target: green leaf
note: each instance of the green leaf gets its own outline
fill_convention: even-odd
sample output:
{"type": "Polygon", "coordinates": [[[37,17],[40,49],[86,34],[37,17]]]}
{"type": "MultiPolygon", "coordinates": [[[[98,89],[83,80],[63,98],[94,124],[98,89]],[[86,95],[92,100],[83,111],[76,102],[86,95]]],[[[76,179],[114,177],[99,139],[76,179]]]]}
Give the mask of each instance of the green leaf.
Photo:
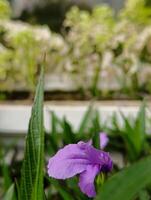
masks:
{"type": "Polygon", "coordinates": [[[79,179],[78,177],[73,177],[75,178],[67,179],[66,181],[67,185],[67,189],[68,187],[70,192],[71,190],[73,195],[75,194],[77,196],[73,199],[76,200],[74,199],[81,200],[87,200],[88,199],[86,195],[80,191],[80,189],[78,185],[79,179]]]}
{"type": "Polygon", "coordinates": [[[6,165],[5,159],[4,159],[6,155],[2,149],[1,147],[0,150],[0,164],[2,176],[4,181],[3,184],[3,189],[5,193],[12,184],[12,182],[10,174],[10,169],[8,165],[7,163],[6,165]]]}
{"type": "Polygon", "coordinates": [[[44,140],[43,119],[43,69],[42,67],[40,77],[36,92],[34,103],[32,110],[32,112],[29,124],[28,135],[27,133],[25,152],[23,164],[21,172],[21,199],[28,200],[42,200],[44,195],[43,186],[43,178],[44,158],[44,140]]]}
{"type": "Polygon", "coordinates": [[[51,134],[54,136],[56,136],[57,132],[57,126],[58,120],[54,112],[52,110],[51,115],[51,127],[52,129],[51,134]]]}
{"type": "Polygon", "coordinates": [[[16,192],[17,200],[21,200],[21,197],[19,185],[17,180],[15,180],[16,192]]]}
{"type": "Polygon", "coordinates": [[[135,147],[138,153],[140,153],[143,147],[145,139],[145,133],[146,129],[145,127],[146,113],[145,111],[146,107],[144,102],[143,104],[142,104],[137,117],[135,123],[134,131],[135,129],[134,136],[134,141],[135,147]]]}
{"type": "Polygon", "coordinates": [[[126,144],[127,149],[130,160],[134,161],[135,160],[139,157],[141,152],[142,152],[145,141],[145,120],[146,116],[145,109],[145,104],[143,103],[139,111],[135,121],[133,125],[131,125],[130,120],[121,113],[122,116],[124,121],[124,125],[125,125],[123,130],[121,130],[121,135],[123,138],[126,144]]]}
{"type": "Polygon", "coordinates": [[[64,200],[74,200],[74,197],[67,191],[65,189],[62,185],[59,184],[59,181],[52,178],[51,179],[49,178],[50,183],[52,183],[54,187],[55,187],[62,198],[64,200]]]}
{"type": "Polygon", "coordinates": [[[73,196],[66,191],[58,184],[57,185],[57,181],[55,184],[53,180],[53,182],[54,186],[55,186],[59,193],[62,197],[64,200],[74,200],[73,196]]]}
{"type": "Polygon", "coordinates": [[[94,147],[99,149],[100,147],[100,139],[99,134],[101,130],[100,121],[99,111],[98,113],[96,110],[95,115],[95,116],[93,120],[93,126],[91,132],[93,133],[93,137],[92,138],[94,147]]]}
{"type": "Polygon", "coordinates": [[[138,197],[139,195],[139,200],[149,200],[150,198],[150,197],[147,191],[146,190],[142,190],[140,191],[138,197]]]}
{"type": "Polygon", "coordinates": [[[65,117],[64,117],[62,125],[63,129],[63,142],[66,144],[73,143],[77,142],[75,140],[75,136],[71,126],[67,121],[65,117]]]}
{"type": "Polygon", "coordinates": [[[53,154],[54,153],[58,150],[59,147],[58,146],[58,125],[60,125],[60,123],[61,123],[57,117],[54,112],[51,112],[51,130],[49,139],[50,141],[50,145],[49,150],[51,149],[53,154]]]}
{"type": "Polygon", "coordinates": [[[82,137],[83,133],[84,132],[86,128],[89,123],[89,122],[91,119],[90,120],[91,117],[93,108],[91,104],[88,109],[85,113],[82,120],[81,121],[78,131],[78,136],[81,137],[82,137]]]}
{"type": "Polygon", "coordinates": [[[3,161],[2,168],[2,172],[4,179],[4,191],[5,191],[11,186],[12,182],[9,169],[8,164],[7,166],[4,160],[3,161]]]}
{"type": "Polygon", "coordinates": [[[3,196],[3,200],[14,200],[15,189],[14,184],[12,184],[7,191],[4,197],[3,196]]]}
{"type": "Polygon", "coordinates": [[[150,183],[151,183],[151,156],[148,157],[140,161],[125,169],[111,177],[103,186],[100,191],[95,200],[131,200],[136,196],[139,191],[145,187],[150,183]]]}

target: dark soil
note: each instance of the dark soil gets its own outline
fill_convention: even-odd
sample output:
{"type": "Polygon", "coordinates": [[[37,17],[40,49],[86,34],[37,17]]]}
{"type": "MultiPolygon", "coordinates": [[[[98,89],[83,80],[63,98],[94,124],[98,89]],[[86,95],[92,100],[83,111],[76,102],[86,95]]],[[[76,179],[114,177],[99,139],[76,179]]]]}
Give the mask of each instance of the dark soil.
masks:
{"type": "MultiPolygon", "coordinates": [[[[88,100],[128,100],[143,100],[141,99],[151,100],[151,95],[147,93],[141,93],[130,95],[119,92],[111,92],[107,94],[103,94],[99,93],[97,96],[93,96],[90,91],[83,92],[83,91],[65,92],[59,91],[56,91],[52,92],[46,92],[44,93],[44,97],[45,101],[58,100],[62,101],[71,100],[83,101],[88,100]]],[[[6,91],[2,91],[4,92],[0,92],[0,101],[4,101],[19,100],[33,100],[34,96],[34,92],[24,91],[12,91],[10,92],[6,91]]]]}

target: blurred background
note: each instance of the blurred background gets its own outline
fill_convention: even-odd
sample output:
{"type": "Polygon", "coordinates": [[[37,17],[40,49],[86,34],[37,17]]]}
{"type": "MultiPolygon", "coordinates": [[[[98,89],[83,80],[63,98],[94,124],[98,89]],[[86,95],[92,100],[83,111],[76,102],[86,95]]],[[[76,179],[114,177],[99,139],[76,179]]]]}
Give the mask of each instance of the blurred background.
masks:
{"type": "MultiPolygon", "coordinates": [[[[44,110],[46,138],[46,147],[45,151],[47,156],[55,152],[62,145],[88,139],[94,134],[105,130],[109,135],[112,141],[109,145],[109,150],[116,152],[115,161],[116,165],[115,172],[128,164],[132,163],[150,153],[151,113],[148,106],[147,115],[145,112],[145,105],[138,111],[143,99],[148,103],[151,99],[151,0],[0,0],[0,186],[4,186],[0,191],[0,198],[9,187],[14,177],[20,178],[19,172],[23,157],[23,151],[25,139],[37,82],[42,64],[45,70],[44,85],[44,95],[45,103],[44,110]],[[60,136],[51,137],[54,132],[57,134],[61,132],[60,136]],[[80,136],[76,138],[74,133],[80,133],[80,136]]],[[[146,191],[150,199],[151,194],[151,190],[146,191]]]]}
{"type": "Polygon", "coordinates": [[[13,0],[9,1],[5,0],[0,0],[0,100],[9,100],[32,99],[32,95],[39,72],[39,67],[43,61],[44,54],[46,54],[45,69],[45,100],[68,99],[89,100],[95,97],[95,99],[125,99],[123,100],[150,98],[151,86],[151,70],[150,66],[151,58],[151,18],[150,13],[151,9],[150,0],[127,0],[123,1],[119,0],[108,0],[104,1],[78,0],[47,0],[43,1],[37,0],[13,0]]]}
{"type": "Polygon", "coordinates": [[[16,0],[10,0],[11,3],[13,11],[13,17],[20,19],[24,21],[28,21],[33,23],[48,24],[50,28],[54,31],[58,32],[61,28],[67,12],[69,11],[72,6],[77,6],[81,9],[90,11],[92,10],[94,6],[99,5],[105,3],[109,5],[114,9],[117,11],[124,5],[124,1],[116,0],[105,0],[107,1],[99,0],[93,0],[95,1],[89,0],[65,0],[61,1],[57,0],[43,0],[45,1],[37,0],[33,0],[29,2],[25,0],[20,0],[22,1],[16,0]]]}

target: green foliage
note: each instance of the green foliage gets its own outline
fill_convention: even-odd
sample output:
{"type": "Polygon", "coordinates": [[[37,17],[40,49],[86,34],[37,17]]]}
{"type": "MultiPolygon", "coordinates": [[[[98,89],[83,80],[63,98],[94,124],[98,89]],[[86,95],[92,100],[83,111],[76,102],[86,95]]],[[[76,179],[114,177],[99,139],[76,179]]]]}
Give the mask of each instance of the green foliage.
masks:
{"type": "Polygon", "coordinates": [[[96,200],[102,199],[103,200],[122,200],[120,199],[126,200],[130,200],[134,199],[137,193],[146,186],[151,183],[151,169],[150,171],[151,165],[151,156],[148,157],[138,162],[116,174],[109,179],[104,185],[101,189],[100,192],[96,198],[96,200]]]}
{"type": "Polygon", "coordinates": [[[138,195],[140,200],[149,200],[150,197],[149,196],[148,192],[146,190],[142,190],[138,193],[140,194],[138,195]]]}
{"type": "MultiPolygon", "coordinates": [[[[147,121],[145,113],[146,107],[144,103],[143,103],[135,119],[128,116],[127,117],[122,114],[123,126],[119,125],[117,120],[114,115],[111,124],[109,121],[102,123],[98,112],[91,105],[85,114],[81,122],[82,131],[79,136],[79,127],[77,130],[73,130],[73,129],[69,122],[66,121],[66,126],[62,125],[65,119],[61,120],[52,112],[52,130],[50,134],[47,139],[46,152],[48,152],[49,156],[54,154],[59,149],[68,143],[75,143],[80,140],[87,141],[91,138],[93,139],[93,143],[95,147],[99,148],[99,132],[103,131],[107,131],[109,133],[110,141],[107,150],[111,152],[113,151],[119,152],[123,155],[124,159],[124,165],[130,165],[131,167],[120,172],[120,184],[118,179],[114,179],[114,176],[119,177],[118,173],[116,174],[116,167],[119,171],[118,165],[113,164],[115,168],[113,172],[116,175],[112,176],[115,181],[112,186],[116,192],[115,191],[115,195],[119,194],[125,196],[124,198],[129,197],[125,195],[128,192],[124,190],[126,187],[127,191],[131,182],[135,182],[132,192],[132,195],[138,196],[139,200],[143,198],[148,198],[148,192],[146,189],[147,184],[151,182],[150,175],[150,160],[151,158],[144,160],[143,164],[133,164],[135,160],[135,162],[144,157],[144,155],[150,155],[150,148],[146,150],[146,146],[150,145],[146,131],[146,121],[147,121]],[[142,182],[137,180],[139,179],[143,180],[142,182]],[[118,184],[118,189],[119,190],[115,189],[118,184]],[[144,189],[142,192],[140,192],[140,189],[144,189]],[[70,126],[70,129],[65,128],[70,126]],[[134,175],[133,171],[136,171],[134,175]],[[68,138],[65,137],[68,135],[68,138]],[[145,178],[148,176],[148,179],[145,178]]],[[[61,182],[57,180],[49,179],[49,182],[51,186],[47,189],[51,194],[55,187],[57,193],[61,199],[68,199],[71,194],[76,194],[74,199],[84,200],[84,196],[79,197],[81,195],[80,191],[75,191],[79,188],[77,188],[78,181],[75,179],[68,180],[61,182]]],[[[100,194],[102,198],[106,199],[106,197],[104,193],[104,189],[100,188],[98,199],[100,199],[100,194]]],[[[113,193],[113,191],[110,192],[110,188],[105,190],[108,195],[113,193]]],[[[110,174],[111,178],[107,181],[105,181],[105,185],[103,187],[107,188],[108,182],[112,177],[110,174]]],[[[109,195],[108,199],[113,199],[109,195]]],[[[120,195],[119,199],[122,199],[120,195]]]]}
{"type": "MultiPolygon", "coordinates": [[[[12,184],[11,175],[9,169],[9,167],[6,163],[5,159],[5,155],[6,155],[4,151],[0,148],[0,162],[2,177],[3,177],[2,188],[4,194],[7,193],[9,194],[11,192],[8,192],[10,187],[12,184]]],[[[12,191],[11,188],[10,191],[12,191]]]]}
{"type": "Polygon", "coordinates": [[[140,25],[146,24],[150,24],[151,22],[150,14],[151,10],[151,8],[146,6],[146,1],[144,0],[127,0],[125,4],[125,7],[121,13],[121,17],[122,17],[132,20],[135,24],[136,22],[142,24],[140,25]]]}
{"type": "Polygon", "coordinates": [[[145,113],[146,107],[143,103],[135,119],[128,116],[124,116],[122,113],[122,126],[114,115],[111,122],[108,118],[106,122],[102,122],[98,111],[91,105],[82,118],[80,126],[75,131],[73,128],[71,123],[65,118],[59,119],[53,111],[51,114],[51,132],[46,134],[45,141],[44,143],[43,122],[42,113],[43,91],[43,72],[38,85],[29,125],[29,129],[26,140],[25,155],[23,162],[21,173],[21,181],[20,179],[20,175],[15,177],[14,185],[12,187],[11,183],[14,178],[10,171],[15,171],[18,164],[13,157],[13,163],[5,165],[5,170],[3,170],[2,158],[1,156],[0,169],[0,178],[4,181],[1,183],[7,183],[5,188],[3,194],[11,195],[13,194],[17,196],[17,199],[30,199],[35,200],[48,199],[60,199],[67,200],[71,199],[78,200],[87,200],[88,198],[83,194],[81,192],[78,186],[78,177],[66,180],[55,180],[48,177],[47,172],[43,174],[44,166],[44,158],[48,161],[48,157],[52,156],[61,148],[65,145],[71,143],[76,143],[79,141],[88,141],[93,138],[93,145],[99,149],[99,132],[103,131],[108,133],[110,139],[106,151],[113,152],[117,152],[122,156],[124,169],[121,170],[121,168],[115,161],[113,171],[110,175],[109,179],[105,178],[101,188],[97,186],[98,192],[97,190],[98,195],[96,199],[114,200],[126,199],[126,200],[130,199],[149,200],[151,191],[150,189],[151,179],[150,171],[151,165],[150,149],[151,141],[151,137],[146,134],[146,123],[148,119],[145,113]],[[45,155],[44,152],[44,145],[45,147],[45,155]],[[127,166],[128,164],[128,168],[124,168],[127,166]]]}
{"type": "MultiPolygon", "coordinates": [[[[26,76],[27,84],[32,88],[34,88],[35,84],[35,76],[37,72],[37,67],[34,67],[39,64],[41,64],[37,62],[37,56],[41,54],[42,52],[42,42],[41,42],[36,38],[35,37],[33,31],[30,29],[26,29],[28,30],[19,31],[21,32],[14,34],[16,35],[12,35],[10,45],[16,50],[13,52],[13,56],[14,54],[16,59],[13,60],[14,69],[15,68],[17,68],[21,61],[22,67],[22,73],[24,73],[25,78],[26,76]]],[[[39,61],[40,63],[40,60],[39,61]]]]}
{"type": "Polygon", "coordinates": [[[4,161],[4,157],[3,160],[2,169],[4,181],[4,191],[7,191],[10,186],[12,182],[9,170],[9,168],[5,162],[4,161]]]}
{"type": "Polygon", "coordinates": [[[141,107],[136,118],[137,119],[131,119],[131,120],[127,117],[124,116],[122,112],[121,115],[123,119],[123,125],[121,128],[118,124],[118,122],[116,118],[114,116],[113,120],[114,128],[115,128],[114,132],[117,131],[120,136],[125,144],[125,145],[127,149],[128,156],[131,161],[134,161],[138,159],[141,155],[145,147],[147,137],[146,136],[146,108],[144,102],[141,107]]]}
{"type": "Polygon", "coordinates": [[[91,131],[93,134],[92,138],[93,142],[93,145],[97,148],[99,149],[100,147],[100,141],[99,134],[101,130],[102,126],[101,128],[100,121],[100,117],[98,112],[96,110],[92,123],[93,123],[93,127],[92,127],[91,131]]]}
{"type": "Polygon", "coordinates": [[[143,105],[134,123],[134,124],[133,128],[125,117],[124,119],[125,127],[125,132],[123,131],[125,135],[123,136],[127,144],[128,151],[130,151],[129,155],[133,158],[131,159],[136,159],[140,154],[143,148],[143,147],[145,140],[145,110],[145,106],[143,105]]]}
{"type": "Polygon", "coordinates": [[[43,180],[44,160],[44,140],[43,119],[43,71],[43,67],[41,70],[41,74],[38,86],[37,87],[34,103],[32,110],[32,112],[29,124],[28,134],[26,140],[25,154],[23,162],[22,170],[21,175],[21,188],[20,186],[21,193],[20,195],[21,199],[33,200],[37,200],[38,199],[42,200],[44,196],[43,180]]]}
{"type": "Polygon", "coordinates": [[[88,109],[85,113],[82,119],[77,132],[80,138],[81,136],[82,138],[83,132],[86,132],[86,130],[85,130],[90,122],[91,118],[92,120],[93,111],[93,107],[91,104],[88,109]]]}
{"type": "Polygon", "coordinates": [[[11,9],[9,4],[7,0],[0,0],[0,19],[3,20],[1,19],[6,19],[10,18],[11,14],[11,9]]]}
{"type": "Polygon", "coordinates": [[[75,136],[73,135],[75,135],[70,124],[69,124],[65,118],[64,118],[62,123],[63,131],[64,129],[63,134],[63,140],[65,144],[68,144],[76,142],[75,141],[75,136]]]}
{"type": "MultiPolygon", "coordinates": [[[[66,77],[73,82],[74,89],[81,89],[87,94],[91,93],[92,96],[105,97],[118,94],[120,96],[126,93],[128,98],[132,97],[141,98],[144,93],[150,93],[151,89],[151,71],[150,67],[151,59],[150,47],[151,37],[151,19],[150,15],[151,7],[147,7],[144,0],[127,0],[124,8],[115,14],[112,8],[106,5],[101,5],[93,8],[91,12],[80,9],[76,7],[72,7],[68,12],[63,23],[62,34],[54,34],[45,26],[33,26],[28,24],[10,20],[0,20],[0,90],[33,90],[39,70],[39,65],[41,62],[41,56],[44,52],[47,53],[46,66],[46,70],[47,75],[66,77]]],[[[4,3],[7,4],[4,0],[0,0],[4,3]]]]}
{"type": "Polygon", "coordinates": [[[49,31],[47,27],[43,27],[42,31],[37,25],[33,29],[30,25],[5,21],[0,23],[0,29],[3,33],[1,37],[2,43],[0,50],[1,54],[0,55],[0,73],[1,89],[5,90],[7,89],[12,91],[14,87],[17,91],[18,89],[27,90],[27,86],[31,91],[35,87],[35,83],[37,79],[37,75],[39,71],[39,66],[41,62],[43,53],[47,53],[47,49],[49,45],[46,38],[50,36],[49,31]],[[44,39],[42,37],[46,35],[44,39]],[[9,75],[12,78],[8,78],[9,75]],[[18,86],[19,83],[19,88],[18,86]]]}
{"type": "Polygon", "coordinates": [[[15,188],[13,183],[9,188],[8,190],[3,198],[3,200],[15,200],[15,195],[14,197],[15,188]]]}

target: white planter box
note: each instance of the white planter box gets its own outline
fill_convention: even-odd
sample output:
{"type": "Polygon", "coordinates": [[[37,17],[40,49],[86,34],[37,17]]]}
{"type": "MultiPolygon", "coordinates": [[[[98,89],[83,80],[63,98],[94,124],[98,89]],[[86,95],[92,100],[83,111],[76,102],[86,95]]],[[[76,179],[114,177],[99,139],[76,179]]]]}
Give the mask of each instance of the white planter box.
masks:
{"type": "MultiPolygon", "coordinates": [[[[28,125],[29,120],[31,112],[31,106],[29,105],[15,105],[5,104],[1,105],[0,106],[0,134],[23,134],[27,133],[28,125]]],[[[78,128],[82,118],[89,105],[89,102],[73,102],[69,101],[71,102],[57,102],[50,102],[52,103],[47,102],[45,103],[44,110],[44,121],[45,129],[48,131],[52,128],[50,127],[51,123],[51,111],[54,111],[59,118],[61,119],[65,116],[67,117],[66,118],[72,125],[75,130],[78,128]]],[[[100,113],[102,121],[107,123],[109,127],[111,124],[111,117],[112,117],[114,113],[116,113],[118,118],[119,124],[122,125],[122,119],[120,113],[121,112],[123,112],[125,116],[130,116],[135,117],[139,109],[140,103],[141,102],[107,102],[109,103],[103,102],[96,102],[94,105],[100,113]]],[[[146,114],[150,115],[150,113],[148,109],[146,114]]]]}

